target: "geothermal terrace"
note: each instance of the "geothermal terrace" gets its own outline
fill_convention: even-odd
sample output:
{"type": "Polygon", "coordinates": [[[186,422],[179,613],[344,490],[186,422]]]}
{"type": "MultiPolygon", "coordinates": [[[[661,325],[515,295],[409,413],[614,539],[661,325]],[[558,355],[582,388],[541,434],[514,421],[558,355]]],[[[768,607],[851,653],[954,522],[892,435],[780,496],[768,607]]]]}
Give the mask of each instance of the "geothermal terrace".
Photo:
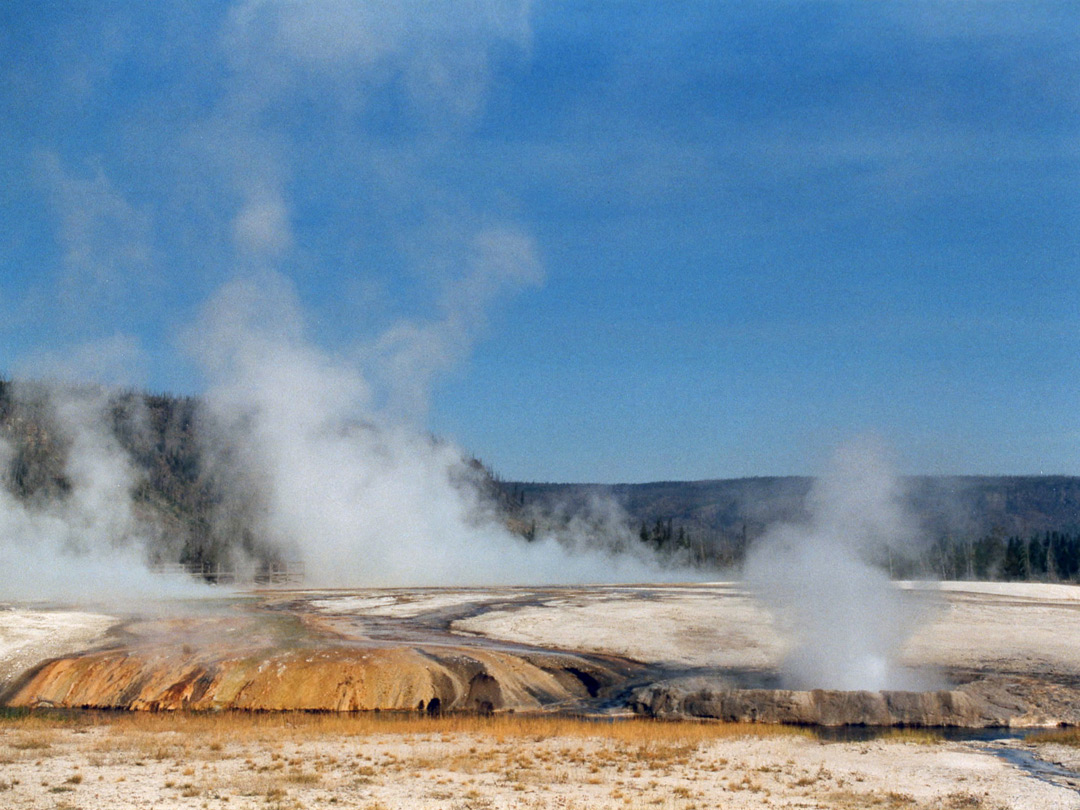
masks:
{"type": "Polygon", "coordinates": [[[737,583],[712,584],[458,589],[404,589],[236,593],[160,606],[96,612],[11,606],[0,612],[0,701],[11,707],[59,707],[137,710],[251,710],[465,712],[479,713],[518,712],[699,717],[733,721],[831,725],[1029,727],[1080,723],[1080,588],[1065,585],[978,583],[906,583],[901,596],[916,606],[920,620],[895,661],[920,688],[840,691],[785,684],[781,667],[798,640],[737,583]]]}

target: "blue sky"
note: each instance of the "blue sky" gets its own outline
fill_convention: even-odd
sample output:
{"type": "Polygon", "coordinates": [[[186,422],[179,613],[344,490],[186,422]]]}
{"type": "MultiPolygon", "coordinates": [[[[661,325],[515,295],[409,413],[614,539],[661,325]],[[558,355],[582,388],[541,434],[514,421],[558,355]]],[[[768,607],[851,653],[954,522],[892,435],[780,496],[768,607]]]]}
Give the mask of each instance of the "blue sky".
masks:
{"type": "Polygon", "coordinates": [[[905,473],[1080,473],[1080,13],[1072,2],[575,2],[279,0],[27,3],[9,0],[0,10],[0,367],[7,376],[67,375],[194,394],[206,384],[189,338],[216,292],[235,279],[279,280],[299,300],[308,341],[325,356],[361,367],[375,394],[366,404],[452,438],[508,478],[569,481],[644,481],[814,472],[837,443],[871,432],[893,447],[905,473]]]}

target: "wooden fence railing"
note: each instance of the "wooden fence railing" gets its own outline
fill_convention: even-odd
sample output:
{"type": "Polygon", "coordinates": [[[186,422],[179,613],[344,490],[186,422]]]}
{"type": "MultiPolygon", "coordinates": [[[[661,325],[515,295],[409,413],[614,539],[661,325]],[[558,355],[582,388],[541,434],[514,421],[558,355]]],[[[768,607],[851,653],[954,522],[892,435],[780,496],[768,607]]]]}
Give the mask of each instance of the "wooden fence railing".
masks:
{"type": "Polygon", "coordinates": [[[305,577],[305,570],[303,561],[291,561],[285,563],[255,564],[244,566],[239,566],[217,563],[158,563],[150,566],[150,570],[156,574],[171,576],[191,576],[215,584],[296,585],[303,584],[305,577]]]}

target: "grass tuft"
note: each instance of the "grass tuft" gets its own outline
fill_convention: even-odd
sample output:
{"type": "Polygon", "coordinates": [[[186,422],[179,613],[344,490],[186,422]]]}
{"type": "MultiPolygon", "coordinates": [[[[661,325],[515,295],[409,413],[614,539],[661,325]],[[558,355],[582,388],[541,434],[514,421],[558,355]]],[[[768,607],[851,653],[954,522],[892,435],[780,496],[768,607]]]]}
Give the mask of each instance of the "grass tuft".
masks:
{"type": "Polygon", "coordinates": [[[1035,731],[1025,736],[1025,741],[1035,743],[1054,743],[1078,747],[1080,747],[1080,727],[1071,726],[1061,728],[1035,731]]]}

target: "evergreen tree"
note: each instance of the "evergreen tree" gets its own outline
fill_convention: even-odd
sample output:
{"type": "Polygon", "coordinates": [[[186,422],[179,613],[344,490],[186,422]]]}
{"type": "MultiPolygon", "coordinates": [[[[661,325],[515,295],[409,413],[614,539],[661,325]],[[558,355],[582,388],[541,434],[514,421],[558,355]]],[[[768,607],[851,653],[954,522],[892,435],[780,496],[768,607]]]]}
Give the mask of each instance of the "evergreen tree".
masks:
{"type": "Polygon", "coordinates": [[[1002,577],[1007,580],[1027,580],[1030,575],[1030,568],[1028,554],[1028,544],[1020,538],[1015,536],[1009,538],[1007,542],[1002,567],[1002,577]]]}

